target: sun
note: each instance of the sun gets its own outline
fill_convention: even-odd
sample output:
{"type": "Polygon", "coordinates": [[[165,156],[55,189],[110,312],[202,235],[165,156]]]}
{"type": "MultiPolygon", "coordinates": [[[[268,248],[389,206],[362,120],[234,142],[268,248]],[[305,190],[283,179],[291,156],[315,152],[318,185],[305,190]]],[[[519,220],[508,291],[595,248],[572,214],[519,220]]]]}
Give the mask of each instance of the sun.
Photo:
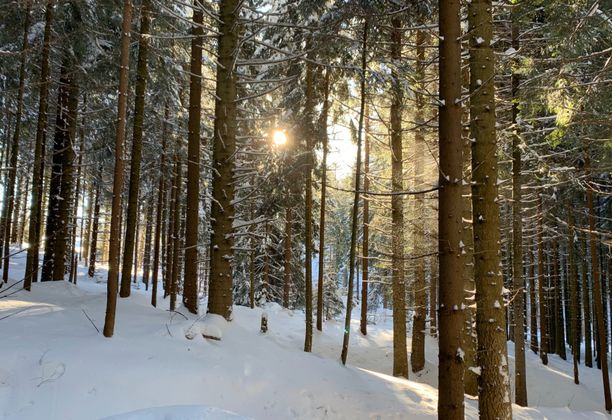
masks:
{"type": "Polygon", "coordinates": [[[284,130],[274,130],[272,138],[274,145],[278,146],[282,146],[286,144],[287,142],[287,136],[284,130]]]}

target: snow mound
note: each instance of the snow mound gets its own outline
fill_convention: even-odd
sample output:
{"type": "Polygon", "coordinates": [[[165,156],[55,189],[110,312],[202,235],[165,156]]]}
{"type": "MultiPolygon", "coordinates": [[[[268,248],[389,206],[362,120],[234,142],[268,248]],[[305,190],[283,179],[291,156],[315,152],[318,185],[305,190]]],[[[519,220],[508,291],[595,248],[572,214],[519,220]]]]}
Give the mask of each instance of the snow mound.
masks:
{"type": "Polygon", "coordinates": [[[196,405],[176,405],[174,406],[166,406],[142,409],[108,417],[101,420],[247,420],[250,419],[228,411],[212,407],[196,405]]]}
{"type": "Polygon", "coordinates": [[[221,340],[223,337],[223,333],[227,327],[228,324],[224,317],[216,314],[207,314],[203,321],[199,325],[199,329],[202,335],[206,338],[217,340],[221,340]]]}

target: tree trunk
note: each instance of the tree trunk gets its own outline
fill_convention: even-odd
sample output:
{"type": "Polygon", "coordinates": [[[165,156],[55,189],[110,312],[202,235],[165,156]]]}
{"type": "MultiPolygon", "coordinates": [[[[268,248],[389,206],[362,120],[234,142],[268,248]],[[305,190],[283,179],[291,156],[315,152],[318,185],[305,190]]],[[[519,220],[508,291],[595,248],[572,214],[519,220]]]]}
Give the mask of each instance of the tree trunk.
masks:
{"type": "Polygon", "coordinates": [[[461,348],[463,341],[462,335],[464,316],[462,309],[464,290],[462,278],[456,274],[461,273],[463,266],[460,244],[462,237],[462,181],[461,96],[461,59],[460,0],[439,0],[439,30],[440,34],[439,49],[440,60],[439,69],[440,80],[439,85],[439,193],[438,236],[439,270],[439,302],[438,306],[439,326],[439,368],[438,379],[439,387],[438,414],[439,418],[460,419],[464,417],[464,361],[461,348]]]}
{"type": "Polygon", "coordinates": [[[85,262],[85,267],[88,264],[89,250],[91,239],[91,226],[93,214],[94,186],[94,182],[90,182],[87,194],[87,204],[83,212],[84,221],[85,223],[84,230],[82,225],[82,230],[81,234],[83,238],[83,241],[81,249],[81,257],[85,262]]]}
{"type": "Polygon", "coordinates": [[[325,226],[326,196],[327,170],[328,137],[327,132],[327,122],[329,110],[329,69],[327,69],[325,74],[324,95],[324,100],[321,120],[322,122],[320,130],[322,141],[323,156],[321,170],[321,187],[320,210],[319,237],[318,281],[317,306],[317,330],[322,331],[323,315],[324,272],[325,266],[324,262],[325,256],[325,226]]]}
{"type": "MultiPolygon", "coordinates": [[[[78,262],[77,258],[76,245],[77,221],[79,197],[81,193],[81,176],[85,142],[85,134],[84,129],[85,119],[83,115],[79,129],[79,152],[77,165],[76,184],[74,195],[74,204],[72,207],[72,213],[71,217],[72,225],[70,255],[70,282],[76,284],[77,278],[77,268],[78,262]]],[[[86,97],[84,96],[83,110],[85,108],[86,97]]],[[[80,245],[82,248],[82,228],[81,231],[81,236],[80,245]]],[[[82,210],[82,217],[84,217],[84,207],[82,210]]]]}
{"type": "Polygon", "coordinates": [[[181,215],[181,200],[182,178],[182,164],[178,149],[175,153],[175,168],[173,184],[173,204],[172,243],[172,269],[170,279],[170,310],[172,311],[176,309],[176,301],[178,290],[179,261],[180,253],[181,215]]]}
{"type": "Polygon", "coordinates": [[[529,268],[528,272],[529,282],[529,297],[530,319],[530,348],[536,355],[539,351],[538,338],[537,317],[536,294],[535,271],[535,258],[532,241],[530,241],[528,246],[529,262],[529,268]]]}
{"type": "MultiPolygon", "coordinates": [[[[341,358],[343,365],[347,362],[350,333],[350,327],[354,285],[356,253],[356,248],[358,229],[358,212],[360,192],[362,136],[364,122],[365,106],[366,84],[367,58],[368,21],[364,19],[362,46],[360,85],[360,98],[359,119],[357,131],[357,153],[355,169],[355,178],[351,225],[351,238],[348,267],[349,267],[349,273],[347,297],[347,304],[345,320],[341,358]]],[[[405,363],[406,378],[407,376],[407,361],[405,363]]],[[[406,346],[404,340],[404,352],[406,351],[406,346]]],[[[405,327],[405,311],[404,313],[404,329],[405,327]]],[[[405,329],[404,331],[404,339],[405,341],[405,329]]],[[[395,371],[395,362],[394,364],[394,373],[395,371]]]]}
{"type": "MultiPolygon", "coordinates": [[[[414,249],[415,257],[414,290],[414,304],[413,327],[411,347],[411,367],[413,372],[420,372],[425,367],[425,336],[427,309],[426,304],[426,289],[424,265],[424,218],[420,216],[424,211],[424,201],[422,195],[416,195],[414,213],[418,218],[413,222],[414,228],[414,249]]],[[[424,112],[424,99],[422,94],[425,77],[425,47],[428,41],[425,31],[419,30],[416,34],[416,50],[417,58],[416,67],[417,87],[415,95],[415,122],[417,126],[415,133],[415,155],[414,159],[415,181],[415,191],[422,187],[424,175],[424,147],[425,137],[423,116],[424,112]]]]}
{"type": "Polygon", "coordinates": [[[476,320],[478,347],[478,360],[481,371],[479,378],[479,412],[482,419],[511,419],[512,415],[508,369],[505,327],[505,315],[503,290],[503,277],[500,271],[500,244],[497,175],[498,176],[496,131],[494,70],[495,60],[491,44],[493,37],[492,10],[490,0],[473,0],[468,8],[470,40],[470,129],[474,142],[472,146],[472,196],[477,313],[476,320]]]}
{"type": "Polygon", "coordinates": [[[236,146],[237,113],[236,104],[237,92],[234,68],[239,39],[238,18],[241,4],[240,0],[221,0],[219,4],[219,14],[218,61],[216,83],[215,117],[213,137],[212,181],[211,230],[210,251],[211,257],[208,312],[220,315],[229,320],[231,319],[233,298],[232,291],[233,230],[232,225],[234,217],[234,188],[233,175],[236,146]]]}
{"type": "Polygon", "coordinates": [[[291,271],[292,249],[292,226],[293,222],[292,219],[293,211],[290,206],[287,206],[286,211],[285,236],[284,253],[284,268],[283,291],[283,308],[289,308],[289,298],[291,279],[291,271]]]}
{"type": "Polygon", "coordinates": [[[571,313],[571,341],[573,360],[574,384],[579,385],[579,371],[578,367],[579,361],[579,351],[580,343],[578,331],[580,327],[579,322],[579,306],[577,270],[575,256],[575,241],[574,220],[573,215],[574,207],[570,204],[568,207],[568,259],[569,263],[568,268],[568,283],[570,291],[571,313]]]}
{"type": "Polygon", "coordinates": [[[93,215],[91,232],[91,236],[89,248],[89,253],[88,276],[93,278],[95,274],[96,259],[97,251],[97,240],[99,228],[100,204],[100,199],[101,189],[99,181],[95,181],[95,195],[93,207],[93,215]]]}
{"type": "Polygon", "coordinates": [[[312,181],[313,159],[313,141],[314,131],[313,127],[314,99],[313,65],[307,62],[306,67],[306,99],[305,108],[306,120],[305,126],[306,148],[306,165],[304,166],[305,174],[305,190],[304,237],[305,243],[304,247],[305,251],[305,314],[306,318],[305,332],[304,351],[309,353],[312,349],[312,320],[313,310],[312,303],[313,299],[312,292],[312,215],[312,181]]]}
{"type": "Polygon", "coordinates": [[[134,263],[135,241],[138,218],[138,205],[140,185],[140,172],[142,153],[142,147],[146,84],[148,75],[147,70],[150,24],[150,0],[143,0],[140,12],[140,34],[139,38],[134,108],[134,119],[129,186],[126,223],[121,275],[120,297],[129,297],[131,289],[130,283],[132,275],[132,267],[134,263]]]}
{"type": "Polygon", "coordinates": [[[121,235],[120,225],[122,212],[121,200],[124,175],[124,148],[126,127],[129,66],[129,48],[132,13],[132,0],[124,0],[121,45],[120,72],[120,78],[118,92],[118,111],[116,128],[115,161],[112,196],[111,219],[109,249],[109,265],[107,287],[107,299],[104,332],[104,337],[112,337],[114,332],[116,305],[118,284],[121,235]]]}
{"type": "Polygon", "coordinates": [[[369,190],[369,178],[370,144],[369,140],[370,124],[369,110],[366,104],[365,114],[364,131],[364,174],[363,189],[364,193],[363,200],[363,224],[362,233],[363,237],[362,250],[362,275],[361,306],[360,329],[363,335],[367,335],[368,290],[369,286],[369,198],[367,194],[369,190]]]}
{"type": "Polygon", "coordinates": [[[143,273],[142,280],[145,285],[145,290],[149,290],[149,282],[151,259],[151,245],[152,239],[153,219],[154,205],[152,199],[147,206],[146,222],[145,235],[143,247],[143,273]]]}
{"type": "Polygon", "coordinates": [[[556,238],[553,242],[553,260],[554,292],[555,296],[554,301],[555,311],[553,319],[556,325],[555,328],[555,345],[556,353],[564,360],[566,360],[565,343],[565,337],[564,326],[565,328],[562,298],[562,284],[559,267],[560,263],[559,250],[559,246],[556,238]]]}
{"type": "Polygon", "coordinates": [[[23,100],[25,88],[25,82],[27,54],[27,50],[29,49],[28,36],[30,28],[30,20],[31,0],[27,0],[25,7],[24,29],[19,74],[19,80],[15,128],[11,145],[9,166],[7,183],[7,187],[4,191],[3,198],[2,216],[0,223],[0,256],[2,256],[3,278],[4,283],[8,282],[11,231],[12,227],[12,219],[15,200],[15,190],[17,178],[17,170],[22,117],[23,111],[23,100]]]}
{"type": "Polygon", "coordinates": [[[166,171],[166,150],[168,130],[169,107],[167,103],[165,105],[164,118],[162,126],[162,149],[160,167],[160,173],[158,187],[158,193],[156,213],[154,245],[152,283],[152,290],[151,303],[155,308],[157,305],[158,276],[159,275],[161,251],[164,249],[161,245],[161,237],[164,230],[164,220],[165,199],[166,195],[165,188],[165,179],[164,175],[166,171]]]}
{"type": "MultiPolygon", "coordinates": [[[[512,137],[512,259],[513,263],[512,272],[513,305],[514,331],[513,339],[515,346],[515,401],[518,406],[528,406],[526,378],[525,343],[524,328],[525,322],[523,309],[525,292],[523,274],[522,195],[521,164],[521,142],[518,133],[517,118],[519,110],[517,100],[519,84],[519,77],[513,69],[511,76],[512,108],[512,121],[514,133],[512,137]]],[[[518,51],[519,46],[518,37],[518,27],[515,16],[513,15],[511,34],[513,48],[518,51]]]]}
{"type": "Polygon", "coordinates": [[[593,189],[591,185],[592,181],[590,154],[589,149],[585,147],[585,163],[584,168],[588,184],[586,190],[589,230],[589,239],[591,262],[593,294],[595,318],[597,329],[597,337],[599,337],[598,358],[601,365],[602,377],[604,392],[605,408],[609,413],[612,409],[612,400],[610,388],[607,353],[606,335],[604,317],[604,313],[602,295],[602,288],[600,280],[596,231],[593,201],[593,189]]]}
{"type": "Polygon", "coordinates": [[[191,46],[190,80],[188,138],[187,177],[186,217],[185,244],[184,284],[183,297],[185,306],[191,313],[198,314],[198,249],[199,227],[200,159],[201,89],[202,64],[203,20],[202,1],[194,1],[193,23],[191,46]]]}
{"type": "Polygon", "coordinates": [[[538,191],[538,205],[537,209],[538,215],[537,239],[538,245],[538,292],[540,327],[540,357],[544,365],[548,365],[548,351],[549,351],[546,313],[547,309],[545,294],[545,288],[544,284],[545,280],[544,269],[544,257],[543,220],[544,216],[542,198],[542,192],[538,191]]]}

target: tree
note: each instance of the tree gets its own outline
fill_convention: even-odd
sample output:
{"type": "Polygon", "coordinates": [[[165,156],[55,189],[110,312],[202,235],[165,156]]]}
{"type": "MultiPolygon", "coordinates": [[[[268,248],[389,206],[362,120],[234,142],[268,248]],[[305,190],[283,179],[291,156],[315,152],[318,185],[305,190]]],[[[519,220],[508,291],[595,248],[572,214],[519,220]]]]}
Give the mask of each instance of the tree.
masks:
{"type": "Polygon", "coordinates": [[[495,61],[491,45],[493,37],[492,10],[490,0],[475,0],[470,3],[468,10],[470,61],[470,133],[474,141],[472,145],[472,199],[474,239],[474,262],[476,285],[476,325],[478,341],[478,363],[481,370],[479,378],[479,411],[481,418],[491,418],[510,419],[512,415],[509,387],[502,274],[500,270],[500,254],[499,209],[497,203],[497,151],[495,103],[494,68],[495,61]]]}
{"type": "Polygon", "coordinates": [[[126,125],[129,63],[129,45],[131,28],[132,10],[133,9],[131,0],[124,0],[123,6],[122,19],[121,53],[119,74],[120,78],[118,90],[118,107],[116,127],[115,160],[112,194],[109,257],[109,266],[107,284],[107,297],[105,321],[103,333],[105,337],[112,337],[114,333],[119,270],[119,260],[121,233],[120,229],[121,209],[121,201],[124,173],[124,157],[125,129],[126,125]]]}
{"type": "Polygon", "coordinates": [[[234,69],[239,40],[238,23],[241,2],[237,0],[221,0],[219,4],[219,31],[217,52],[219,65],[217,69],[215,111],[215,120],[213,134],[213,161],[212,192],[213,202],[211,212],[211,228],[212,228],[210,253],[211,257],[208,312],[220,315],[230,321],[232,310],[232,260],[234,253],[233,248],[232,227],[234,212],[234,203],[233,164],[236,147],[236,75],[234,69]]]}
{"type": "Polygon", "coordinates": [[[463,418],[464,414],[463,363],[461,330],[463,326],[463,285],[460,277],[455,274],[462,271],[461,247],[462,219],[461,203],[462,185],[462,153],[461,130],[461,79],[460,2],[455,0],[439,1],[439,30],[440,34],[439,51],[440,58],[439,71],[439,183],[438,224],[439,284],[438,313],[439,328],[438,419],[463,418]]]}

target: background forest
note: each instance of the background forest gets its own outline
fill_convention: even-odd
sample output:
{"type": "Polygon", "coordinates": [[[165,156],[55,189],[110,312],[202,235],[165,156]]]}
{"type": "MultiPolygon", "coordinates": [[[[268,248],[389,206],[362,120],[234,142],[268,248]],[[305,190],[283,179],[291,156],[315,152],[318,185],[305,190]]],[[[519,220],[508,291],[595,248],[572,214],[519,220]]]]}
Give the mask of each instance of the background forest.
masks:
{"type": "Polygon", "coordinates": [[[550,353],[574,363],[574,383],[580,384],[580,367],[600,368],[603,386],[602,409],[612,411],[608,367],[612,333],[612,142],[611,138],[612,10],[599,0],[489,1],[280,0],[157,1],[3,0],[0,4],[0,250],[2,269],[0,303],[49,281],[87,282],[78,269],[107,287],[103,334],[109,338],[124,320],[119,301],[145,289],[150,303],[176,313],[191,313],[212,323],[203,335],[221,340],[212,314],[232,321],[235,306],[270,308],[272,304],[304,315],[304,351],[309,352],[328,322],[343,321],[341,361],[350,363],[350,334],[364,335],[385,316],[392,316],[392,375],[405,378],[425,374],[430,343],[439,345],[438,416],[445,419],[464,417],[464,393],[478,397],[480,418],[512,418],[512,403],[528,407],[526,353],[536,353],[547,366],[550,353]],[[351,327],[351,314],[359,316],[359,328],[351,327]]]}

